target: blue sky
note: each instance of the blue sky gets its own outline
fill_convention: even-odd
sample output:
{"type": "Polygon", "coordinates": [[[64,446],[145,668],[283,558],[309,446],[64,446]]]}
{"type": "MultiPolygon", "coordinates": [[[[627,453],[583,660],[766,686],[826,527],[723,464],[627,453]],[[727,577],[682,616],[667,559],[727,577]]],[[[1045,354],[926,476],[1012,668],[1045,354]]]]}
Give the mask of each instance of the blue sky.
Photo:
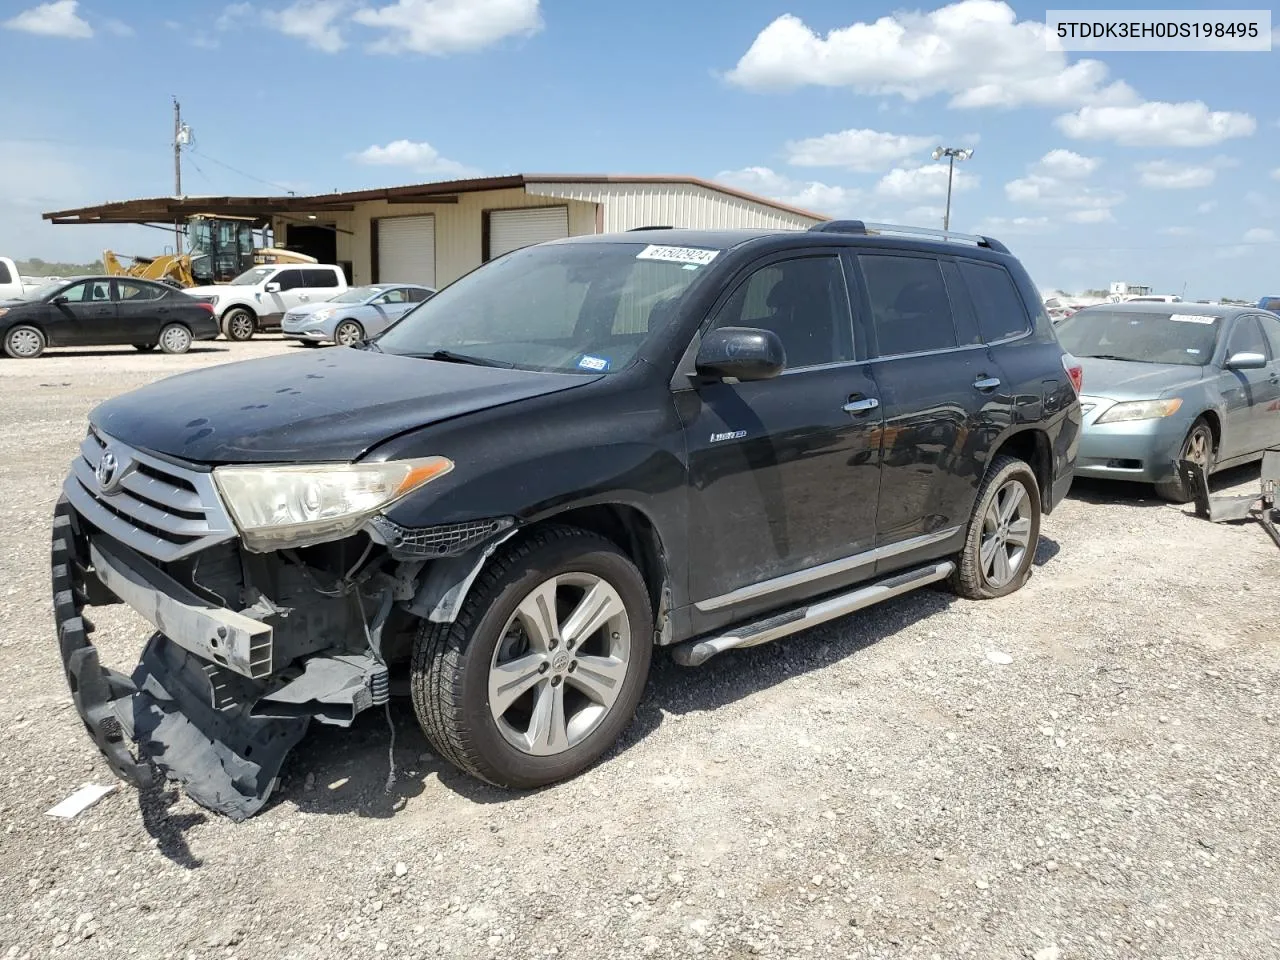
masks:
{"type": "Polygon", "coordinates": [[[1045,48],[1044,7],[979,0],[948,4],[826,2],[822,0],[650,0],[642,5],[576,0],[310,0],[234,4],[145,0],[0,1],[0,118],[0,253],[49,259],[92,258],[106,245],[129,252],[157,252],[165,237],[146,228],[53,227],[40,221],[41,210],[172,192],[171,94],[180,99],[196,140],[184,163],[184,191],[193,194],[314,192],[513,172],[684,173],[714,178],[828,214],[940,226],[945,176],[929,157],[937,143],[973,147],[974,157],[960,165],[951,226],[1004,238],[1042,287],[1076,290],[1121,279],[1192,297],[1280,294],[1280,163],[1277,53],[1065,53],[1045,48]]]}

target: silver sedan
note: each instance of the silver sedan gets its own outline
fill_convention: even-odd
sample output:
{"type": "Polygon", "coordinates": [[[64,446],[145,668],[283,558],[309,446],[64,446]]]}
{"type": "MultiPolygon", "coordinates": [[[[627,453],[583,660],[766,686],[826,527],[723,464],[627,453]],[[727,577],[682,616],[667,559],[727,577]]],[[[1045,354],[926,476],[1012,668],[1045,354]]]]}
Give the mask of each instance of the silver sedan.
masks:
{"type": "Polygon", "coordinates": [[[413,284],[379,284],[351,288],[329,300],[297,306],[285,313],[282,322],[283,336],[312,346],[327,342],[348,346],[380,333],[414,307],[434,295],[435,289],[413,284]]]}
{"type": "Polygon", "coordinates": [[[1055,327],[1061,346],[1080,360],[1083,370],[1083,429],[1075,475],[1153,483],[1162,498],[1185,503],[1191,496],[1175,473],[1175,461],[1186,458],[1200,463],[1206,474],[1260,458],[1265,449],[1280,447],[1280,317],[1259,309],[1192,303],[1131,302],[1087,307],[1055,327]]]}

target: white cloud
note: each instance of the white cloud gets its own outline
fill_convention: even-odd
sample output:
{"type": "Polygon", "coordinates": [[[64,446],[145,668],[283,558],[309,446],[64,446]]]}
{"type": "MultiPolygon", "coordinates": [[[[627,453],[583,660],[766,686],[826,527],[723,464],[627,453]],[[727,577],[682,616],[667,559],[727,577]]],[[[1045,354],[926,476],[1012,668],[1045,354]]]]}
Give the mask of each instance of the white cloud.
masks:
{"type": "Polygon", "coordinates": [[[1214,182],[1216,175],[1215,169],[1206,166],[1184,165],[1164,160],[1136,164],[1142,185],[1156,189],[1192,189],[1208,186],[1214,182]]]}
{"type": "Polygon", "coordinates": [[[77,0],[56,0],[21,12],[3,24],[6,28],[39,35],[76,39],[89,38],[93,36],[93,28],[77,12],[78,4],[77,0]]]}
{"type": "Polygon", "coordinates": [[[1109,140],[1124,146],[1162,146],[1195,147],[1213,145],[1232,138],[1251,136],[1256,131],[1257,123],[1253,117],[1244,113],[1211,110],[1201,101],[1174,103],[1149,101],[1135,105],[1086,105],[1074,113],[1063,115],[1055,120],[1058,126],[1066,135],[1075,139],[1109,140]]]}
{"type": "Polygon", "coordinates": [[[1072,210],[1065,214],[1065,218],[1071,222],[1083,224],[1094,224],[1104,222],[1114,222],[1114,217],[1110,207],[1097,206],[1085,209],[1072,210]]]}
{"type": "Polygon", "coordinates": [[[1280,167],[1273,169],[1270,173],[1271,178],[1276,180],[1280,180],[1280,167]]]}
{"type": "Polygon", "coordinates": [[[1172,226],[1163,228],[1159,231],[1162,235],[1178,237],[1189,236],[1193,235],[1197,232],[1191,228],[1182,226],[1172,226]]]}
{"type": "Polygon", "coordinates": [[[729,81],[750,89],[786,89],[804,85],[853,88],[863,93],[899,95],[910,101],[948,93],[952,107],[1008,107],[1026,104],[1073,106],[1090,103],[1129,103],[1137,97],[1125,83],[1108,81],[1108,68],[1098,60],[1080,60],[1072,64],[1060,49],[1050,49],[1047,25],[1037,20],[1019,20],[1013,8],[997,0],[961,0],[928,13],[902,12],[870,22],[861,21],[820,36],[795,15],[785,14],[766,26],[728,75],[729,81]]]}
{"type": "Polygon", "coordinates": [[[403,167],[419,174],[461,178],[475,175],[477,171],[459,162],[442,157],[432,144],[401,139],[382,146],[374,144],[354,156],[357,161],[366,165],[403,167]]]}
{"type": "Polygon", "coordinates": [[[1212,212],[1219,206],[1218,201],[1214,200],[1211,200],[1200,203],[1196,208],[1196,214],[1207,214],[1212,212]]]}
{"type": "Polygon", "coordinates": [[[1067,149],[1056,149],[1048,152],[1038,162],[1037,167],[1047,175],[1067,179],[1081,179],[1087,177],[1097,170],[1101,162],[1096,158],[1086,157],[1067,149]]]}
{"type": "Polygon", "coordinates": [[[833,166],[861,172],[879,172],[915,154],[923,153],[937,142],[935,137],[894,134],[866,129],[851,129],[787,143],[788,163],[798,166],[833,166]]]}
{"type": "MultiPolygon", "coordinates": [[[[346,45],[336,20],[347,8],[346,0],[297,0],[292,5],[277,11],[264,11],[263,16],[264,22],[270,27],[286,35],[305,41],[307,45],[326,53],[337,53],[346,45]]],[[[224,16],[234,8],[228,8],[224,16]]]]}
{"type": "Polygon", "coordinates": [[[793,206],[830,216],[842,216],[854,213],[863,197],[862,191],[813,181],[806,182],[794,180],[765,167],[756,166],[730,171],[722,171],[715,176],[716,181],[793,206]]]}
{"type": "Polygon", "coordinates": [[[1273,229],[1256,227],[1248,230],[1243,234],[1242,240],[1246,243],[1274,243],[1277,239],[1277,234],[1273,229]]]}
{"type": "Polygon", "coordinates": [[[385,30],[385,36],[372,44],[370,49],[375,52],[393,53],[406,52],[439,55],[477,50],[509,36],[534,34],[543,27],[538,0],[399,0],[386,6],[361,8],[351,18],[363,26],[385,30]]]}
{"type": "Polygon", "coordinates": [[[109,19],[103,22],[103,27],[107,32],[120,37],[129,37],[134,36],[136,32],[132,26],[119,20],[109,19]]]}
{"type": "MultiPolygon", "coordinates": [[[[945,216],[945,207],[927,206],[918,206],[907,210],[902,219],[906,225],[917,225],[930,224],[934,221],[941,221],[945,216]]],[[[890,216],[886,222],[898,222],[890,216]]]]}
{"type": "Polygon", "coordinates": [[[245,2],[241,2],[226,6],[215,21],[214,28],[220,31],[224,31],[232,29],[251,16],[254,11],[253,4],[245,2]]]}
{"type": "MultiPolygon", "coordinates": [[[[935,163],[909,169],[899,167],[888,172],[876,184],[875,191],[878,196],[899,200],[912,201],[945,197],[947,190],[948,164],[935,163]]],[[[978,186],[979,178],[967,173],[958,165],[954,171],[953,192],[960,192],[978,186]]]]}
{"type": "Polygon", "coordinates": [[[984,218],[975,229],[977,233],[985,235],[992,234],[1026,234],[1044,232],[1051,228],[1052,220],[1046,216],[1029,217],[1025,216],[1017,216],[1010,218],[993,216],[984,218]]]}

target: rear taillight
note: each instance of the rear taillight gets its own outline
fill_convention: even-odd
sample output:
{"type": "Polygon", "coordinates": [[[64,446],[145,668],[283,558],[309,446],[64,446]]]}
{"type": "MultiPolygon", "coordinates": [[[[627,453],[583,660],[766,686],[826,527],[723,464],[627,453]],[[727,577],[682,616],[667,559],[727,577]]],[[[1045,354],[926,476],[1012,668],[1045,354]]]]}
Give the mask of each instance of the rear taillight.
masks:
{"type": "Polygon", "coordinates": [[[215,312],[212,304],[205,302],[199,302],[198,305],[205,310],[212,316],[215,312]]]}
{"type": "Polygon", "coordinates": [[[1082,393],[1083,385],[1083,368],[1081,364],[1075,357],[1068,353],[1064,353],[1061,358],[1063,367],[1069,378],[1078,397],[1082,393]]]}

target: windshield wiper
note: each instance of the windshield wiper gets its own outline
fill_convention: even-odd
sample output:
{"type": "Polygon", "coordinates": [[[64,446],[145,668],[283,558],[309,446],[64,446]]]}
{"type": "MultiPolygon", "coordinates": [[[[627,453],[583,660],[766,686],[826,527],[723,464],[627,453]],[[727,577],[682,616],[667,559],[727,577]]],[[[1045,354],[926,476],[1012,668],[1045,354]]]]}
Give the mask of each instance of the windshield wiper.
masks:
{"type": "Polygon", "coordinates": [[[1142,361],[1136,361],[1134,358],[1114,355],[1107,355],[1082,355],[1081,358],[1094,359],[1102,359],[1131,362],[1144,362],[1142,361]]]}
{"type": "Polygon", "coordinates": [[[474,365],[512,369],[516,365],[510,362],[480,357],[459,353],[444,349],[439,349],[429,353],[412,353],[403,355],[415,358],[474,365]]]}

